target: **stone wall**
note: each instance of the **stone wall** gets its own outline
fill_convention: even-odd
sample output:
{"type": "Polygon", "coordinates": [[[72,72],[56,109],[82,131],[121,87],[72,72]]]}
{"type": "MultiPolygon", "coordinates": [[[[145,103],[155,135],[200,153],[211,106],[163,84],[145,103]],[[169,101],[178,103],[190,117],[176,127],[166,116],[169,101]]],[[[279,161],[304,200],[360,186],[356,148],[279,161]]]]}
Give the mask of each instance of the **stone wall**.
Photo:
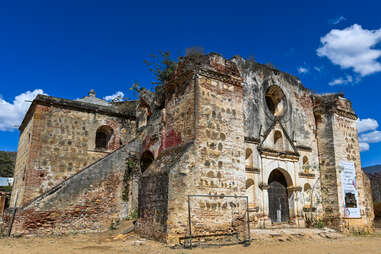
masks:
{"type": "Polygon", "coordinates": [[[331,226],[345,232],[352,231],[361,231],[370,232],[374,231],[373,222],[372,200],[367,187],[368,183],[361,168],[360,153],[358,141],[357,126],[356,121],[357,117],[352,110],[350,102],[343,98],[339,93],[335,95],[328,95],[315,98],[316,107],[317,137],[318,137],[322,192],[322,201],[324,209],[324,218],[326,223],[331,226]],[[346,218],[344,214],[344,209],[343,192],[340,171],[340,161],[347,162],[353,162],[356,170],[356,187],[359,193],[358,200],[361,218],[346,218]]]}
{"type": "MultiPolygon", "coordinates": [[[[342,227],[342,231],[371,232],[374,230],[373,225],[373,219],[374,215],[372,207],[373,200],[369,192],[370,189],[366,188],[368,179],[366,177],[361,168],[360,152],[358,140],[357,127],[357,118],[352,118],[342,114],[335,114],[334,121],[334,138],[336,158],[336,168],[339,169],[339,161],[350,161],[354,162],[356,173],[356,188],[358,192],[358,200],[361,218],[357,219],[346,219],[344,215],[344,207],[342,183],[340,173],[337,173],[338,191],[340,209],[341,217],[344,217],[342,227]]],[[[338,103],[349,102],[340,98],[338,103]]]]}
{"type": "Polygon", "coordinates": [[[338,228],[341,222],[341,217],[339,209],[339,203],[337,189],[337,177],[335,151],[333,136],[332,119],[331,115],[320,114],[316,116],[317,135],[319,151],[320,169],[320,175],[322,198],[322,203],[324,211],[324,218],[327,225],[333,227],[338,228]]]}
{"type": "Polygon", "coordinates": [[[316,216],[322,213],[322,207],[319,201],[320,195],[320,188],[318,167],[319,163],[317,141],[315,137],[315,120],[313,112],[313,103],[310,90],[306,89],[296,77],[267,66],[237,57],[232,60],[238,64],[243,80],[244,95],[243,100],[243,110],[246,150],[249,155],[246,159],[247,177],[248,183],[253,185],[247,194],[255,196],[252,205],[253,227],[265,227],[270,226],[268,218],[269,211],[267,186],[269,176],[273,170],[280,168],[285,176],[290,178],[289,185],[289,210],[292,224],[304,226],[304,210],[313,210],[316,216]],[[265,97],[273,87],[278,87],[284,96],[283,107],[284,114],[276,116],[271,111],[265,97]],[[280,134],[281,141],[280,145],[274,143],[275,133],[280,134]],[[308,189],[314,193],[306,193],[308,189]],[[304,164],[304,157],[308,162],[304,164]]]}
{"type": "Polygon", "coordinates": [[[185,184],[180,178],[188,176],[180,173],[188,170],[184,166],[188,165],[187,161],[188,155],[183,155],[188,153],[191,149],[193,143],[188,143],[166,149],[160,155],[142,175],[139,187],[139,199],[138,220],[136,230],[140,235],[148,238],[166,242],[178,243],[178,238],[184,236],[186,232],[187,218],[184,214],[187,211],[182,209],[186,196],[185,194],[190,186],[185,184]],[[176,230],[180,235],[171,236],[172,230],[176,230]]]}
{"type": "Polygon", "coordinates": [[[369,173],[367,174],[371,182],[372,190],[372,194],[374,202],[381,203],[381,174],[380,172],[377,172],[373,173],[369,173]]]}
{"type": "Polygon", "coordinates": [[[181,220],[177,219],[172,215],[169,220],[171,227],[169,232],[171,239],[185,233],[188,215],[187,207],[188,195],[216,195],[212,197],[202,197],[194,196],[190,197],[192,234],[195,235],[225,234],[237,231],[233,226],[235,220],[240,219],[245,220],[246,200],[238,198],[234,199],[223,197],[230,195],[244,195],[246,178],[244,164],[244,136],[242,107],[243,93],[239,73],[234,64],[217,55],[209,55],[206,63],[197,74],[195,82],[196,86],[195,92],[196,102],[195,108],[196,112],[195,127],[196,138],[194,151],[188,153],[188,162],[183,164],[180,172],[170,174],[170,196],[169,209],[175,209],[177,215],[181,220]],[[174,190],[185,189],[179,193],[174,190]]]}
{"type": "Polygon", "coordinates": [[[363,176],[364,187],[363,190],[365,203],[364,204],[364,208],[366,219],[366,224],[372,229],[368,230],[372,232],[375,227],[375,225],[374,221],[376,216],[377,216],[375,207],[376,203],[377,202],[373,202],[374,200],[372,193],[373,187],[368,175],[364,172],[362,172],[363,176]]]}
{"type": "MultiPolygon", "coordinates": [[[[176,146],[180,144],[184,144],[194,140],[195,134],[195,94],[194,79],[187,79],[172,88],[167,87],[167,98],[165,108],[165,117],[164,122],[165,132],[162,136],[160,151],[162,151],[173,146],[176,146]]],[[[175,82],[181,82],[180,80],[175,82]]]]}
{"type": "MultiPolygon", "coordinates": [[[[300,146],[310,148],[312,151],[311,157],[312,159],[317,157],[316,141],[314,136],[315,122],[313,112],[313,103],[311,97],[311,91],[303,86],[297,78],[291,75],[264,65],[246,60],[236,56],[232,61],[236,62],[240,70],[243,80],[242,84],[244,89],[243,106],[245,137],[252,141],[259,140],[261,136],[270,128],[274,120],[273,114],[266,103],[265,97],[268,90],[271,86],[277,86],[282,89],[285,96],[285,115],[280,119],[286,131],[294,141],[296,147],[300,146]]],[[[311,163],[317,163],[317,159],[311,163]]]]}
{"type": "MultiPolygon", "coordinates": [[[[212,56],[209,64],[216,69],[202,74],[197,78],[197,93],[198,103],[197,108],[196,137],[195,144],[197,148],[196,153],[197,158],[193,178],[193,190],[188,194],[203,194],[228,196],[233,195],[242,196],[246,194],[245,155],[243,118],[243,89],[240,83],[239,76],[229,76],[226,80],[220,79],[218,75],[213,76],[213,71],[226,74],[229,66],[234,64],[218,56],[212,56]],[[234,77],[238,82],[234,83],[234,77]]],[[[195,197],[191,198],[193,234],[196,235],[230,233],[235,230],[232,228],[233,222],[237,217],[245,215],[246,201],[242,199],[234,199],[210,197],[195,197]],[[231,212],[234,207],[236,209],[233,217],[231,212]]]]}
{"type": "Polygon", "coordinates": [[[141,91],[143,94],[137,115],[139,116],[139,124],[138,135],[143,141],[142,152],[149,151],[156,159],[161,152],[171,147],[189,142],[194,139],[195,131],[194,125],[195,121],[195,112],[194,81],[191,79],[185,79],[181,76],[178,80],[173,81],[177,85],[167,84],[165,88],[166,97],[164,109],[156,104],[161,104],[156,100],[161,100],[160,96],[146,90],[141,91]]]}
{"type": "Polygon", "coordinates": [[[32,137],[33,125],[34,119],[32,118],[25,127],[23,132],[21,132],[18,145],[17,155],[15,167],[14,172],[14,179],[13,188],[10,204],[10,206],[15,206],[16,196],[17,196],[18,203],[16,205],[20,205],[22,200],[25,189],[27,170],[29,168],[30,160],[31,139],[32,137]]]}
{"type": "MultiPolygon", "coordinates": [[[[113,221],[121,218],[121,214],[123,199],[123,194],[126,190],[123,181],[127,168],[128,161],[139,153],[140,146],[140,142],[133,142],[115,151],[74,175],[69,178],[49,191],[38,197],[31,203],[24,207],[18,209],[12,229],[12,234],[16,235],[23,234],[56,234],[82,232],[96,232],[108,230],[113,221]]],[[[10,219],[11,211],[8,211],[5,221],[7,225],[10,219]]]]}
{"type": "Polygon", "coordinates": [[[145,236],[161,240],[173,244],[178,244],[181,238],[189,235],[188,208],[188,195],[218,195],[218,197],[190,197],[192,231],[193,235],[225,234],[237,232],[237,228],[243,224],[245,220],[246,199],[226,198],[227,195],[239,196],[245,194],[244,132],[242,114],[243,89],[241,88],[239,75],[234,77],[234,63],[229,62],[217,55],[205,56],[202,60],[202,67],[190,73],[181,70],[182,62],[172,83],[167,84],[166,123],[166,133],[171,133],[170,126],[177,134],[175,140],[162,151],[157,158],[142,176],[141,189],[139,193],[139,212],[138,231],[145,236]],[[186,150],[188,140],[194,140],[186,150]],[[167,198],[168,203],[162,202],[167,198]],[[174,160],[174,164],[167,162],[174,160]],[[167,188],[164,184],[168,181],[167,188]]]}
{"type": "MultiPolygon", "coordinates": [[[[16,188],[19,192],[17,206],[22,206],[35,197],[53,187],[67,178],[116,149],[130,140],[135,137],[135,122],[115,116],[89,111],[91,112],[69,108],[55,104],[51,105],[34,105],[32,117],[27,126],[21,133],[19,148],[20,154],[17,159],[15,173],[16,188]],[[113,130],[113,134],[108,146],[108,150],[102,151],[95,149],[95,137],[97,129],[102,126],[108,126],[113,130]]],[[[11,204],[13,204],[15,197],[15,191],[12,196],[11,204]]]]}

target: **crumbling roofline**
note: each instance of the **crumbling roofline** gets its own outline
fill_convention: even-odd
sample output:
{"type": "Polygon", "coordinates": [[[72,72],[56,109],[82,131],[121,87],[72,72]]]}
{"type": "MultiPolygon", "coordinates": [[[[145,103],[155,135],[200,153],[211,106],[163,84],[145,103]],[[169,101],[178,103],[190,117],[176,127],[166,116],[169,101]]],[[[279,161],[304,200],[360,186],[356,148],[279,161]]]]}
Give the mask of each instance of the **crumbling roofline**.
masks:
{"type": "Polygon", "coordinates": [[[44,95],[39,94],[33,101],[28,110],[19,128],[20,133],[22,133],[24,129],[30,120],[33,115],[35,106],[38,105],[54,106],[59,107],[72,109],[80,111],[89,112],[99,113],[114,116],[127,118],[131,120],[135,120],[136,119],[135,115],[131,114],[122,113],[118,110],[112,107],[103,106],[84,102],[60,98],[44,95]]]}

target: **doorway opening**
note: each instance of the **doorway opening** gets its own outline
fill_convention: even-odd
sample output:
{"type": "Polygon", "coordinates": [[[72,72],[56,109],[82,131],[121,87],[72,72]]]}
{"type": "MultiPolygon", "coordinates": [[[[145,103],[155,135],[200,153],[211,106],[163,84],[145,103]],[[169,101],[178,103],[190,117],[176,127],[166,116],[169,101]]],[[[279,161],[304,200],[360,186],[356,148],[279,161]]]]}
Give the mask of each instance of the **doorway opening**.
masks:
{"type": "Polygon", "coordinates": [[[288,188],[287,180],[285,176],[281,170],[276,169],[271,172],[268,182],[270,188],[268,189],[269,211],[269,216],[272,222],[275,223],[285,222],[289,222],[289,208],[288,193],[287,186],[288,188]]]}
{"type": "Polygon", "coordinates": [[[154,158],[153,154],[149,151],[147,150],[142,154],[140,162],[141,173],[143,174],[145,170],[149,167],[154,160],[154,158]]]}

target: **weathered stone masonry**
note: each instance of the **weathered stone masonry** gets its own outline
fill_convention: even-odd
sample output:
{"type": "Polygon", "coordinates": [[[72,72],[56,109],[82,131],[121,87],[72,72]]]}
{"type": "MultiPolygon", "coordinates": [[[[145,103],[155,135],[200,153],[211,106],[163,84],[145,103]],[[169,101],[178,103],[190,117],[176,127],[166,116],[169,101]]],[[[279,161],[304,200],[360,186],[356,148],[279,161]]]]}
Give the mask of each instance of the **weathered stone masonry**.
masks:
{"type": "Polygon", "coordinates": [[[321,98],[315,98],[315,112],[317,121],[318,133],[318,141],[320,148],[320,161],[323,195],[324,200],[323,204],[326,220],[333,226],[343,231],[358,230],[364,227],[366,231],[371,231],[373,226],[373,220],[374,216],[372,208],[372,199],[367,186],[369,186],[368,179],[361,169],[361,165],[356,121],[357,117],[354,113],[351,107],[351,103],[340,95],[331,95],[321,98]],[[360,219],[344,219],[344,214],[343,193],[341,188],[337,188],[341,185],[341,179],[339,176],[339,160],[352,161],[355,163],[356,171],[356,177],[358,184],[360,211],[362,215],[360,219]]]}
{"type": "MultiPolygon", "coordinates": [[[[126,166],[131,159],[137,155],[140,143],[133,142],[128,145],[124,146],[74,175],[51,190],[36,198],[33,202],[18,210],[16,217],[17,218],[13,226],[13,231],[18,234],[43,234],[52,233],[57,234],[78,232],[101,231],[110,226],[112,222],[117,220],[121,217],[123,194],[126,191],[122,182],[126,171],[126,166]]],[[[11,215],[8,214],[5,219],[9,221],[11,215]]]]}
{"type": "MultiPolygon", "coordinates": [[[[114,110],[103,107],[104,111],[99,108],[95,109],[82,102],[76,102],[39,95],[34,101],[26,116],[20,128],[21,134],[19,145],[20,154],[15,169],[15,189],[19,191],[17,205],[23,205],[37,196],[48,190],[68,177],[106,155],[108,151],[113,151],[129,141],[129,137],[134,136],[134,126],[126,116],[114,110]],[[103,126],[109,126],[113,131],[112,139],[105,150],[97,150],[95,143],[96,130],[103,126]]],[[[15,201],[15,191],[12,196],[11,203],[15,201]]]]}
{"type": "MultiPolygon", "coordinates": [[[[138,211],[136,231],[142,236],[177,245],[192,232],[192,236],[237,234],[241,240],[245,237],[247,209],[248,204],[250,228],[269,228],[273,226],[304,227],[318,221],[342,231],[373,231],[372,199],[369,192],[369,182],[361,170],[356,124],[356,116],[349,101],[339,94],[316,95],[304,87],[297,78],[275,69],[236,56],[228,60],[215,53],[203,56],[189,56],[180,59],[171,80],[157,87],[155,93],[141,88],[139,101],[108,103],[95,97],[93,90],[83,99],[74,101],[39,95],[32,104],[20,128],[21,133],[15,175],[16,182],[12,196],[11,207],[17,196],[17,211],[12,233],[35,234],[99,231],[106,230],[113,221],[138,211]],[[360,218],[350,219],[345,217],[339,165],[342,161],[355,163],[360,218]],[[248,201],[241,199],[235,196],[248,196],[248,201]]],[[[5,220],[9,222],[12,208],[6,213],[5,220]]]]}

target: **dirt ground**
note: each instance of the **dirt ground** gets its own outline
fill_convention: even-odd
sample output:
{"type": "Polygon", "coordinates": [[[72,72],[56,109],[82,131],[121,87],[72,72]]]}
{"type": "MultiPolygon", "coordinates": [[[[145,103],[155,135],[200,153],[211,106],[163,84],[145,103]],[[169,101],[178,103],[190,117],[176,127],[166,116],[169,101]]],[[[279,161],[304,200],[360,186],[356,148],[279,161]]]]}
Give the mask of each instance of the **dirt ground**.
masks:
{"type": "Polygon", "coordinates": [[[134,236],[130,236],[126,239],[115,239],[101,235],[75,235],[57,238],[51,237],[39,238],[41,237],[10,239],[0,239],[0,253],[17,254],[64,254],[77,254],[92,253],[96,254],[111,253],[156,254],[183,254],[187,253],[202,254],[214,253],[225,254],[269,254],[273,253],[298,254],[349,254],[353,253],[370,254],[376,254],[381,253],[381,234],[371,236],[353,237],[349,237],[333,240],[325,239],[317,240],[305,239],[280,242],[276,240],[267,241],[263,240],[259,241],[253,241],[249,248],[239,245],[216,248],[195,248],[191,250],[185,249],[171,249],[161,244],[151,241],[139,240],[134,236]]]}
{"type": "MultiPolygon", "coordinates": [[[[347,236],[337,239],[333,239],[305,237],[301,239],[292,237],[280,239],[258,240],[254,240],[250,246],[246,247],[239,245],[221,247],[185,249],[172,249],[162,244],[152,241],[141,239],[133,233],[123,234],[113,231],[95,234],[81,234],[58,237],[33,237],[11,238],[4,238],[0,239],[0,253],[15,254],[85,254],[111,253],[150,254],[186,254],[190,253],[195,254],[206,254],[210,253],[229,254],[270,254],[274,253],[295,254],[349,254],[353,253],[370,254],[381,254],[381,229],[378,229],[376,233],[372,235],[362,236],[347,236]]],[[[381,225],[381,220],[377,225],[381,225]]]]}

